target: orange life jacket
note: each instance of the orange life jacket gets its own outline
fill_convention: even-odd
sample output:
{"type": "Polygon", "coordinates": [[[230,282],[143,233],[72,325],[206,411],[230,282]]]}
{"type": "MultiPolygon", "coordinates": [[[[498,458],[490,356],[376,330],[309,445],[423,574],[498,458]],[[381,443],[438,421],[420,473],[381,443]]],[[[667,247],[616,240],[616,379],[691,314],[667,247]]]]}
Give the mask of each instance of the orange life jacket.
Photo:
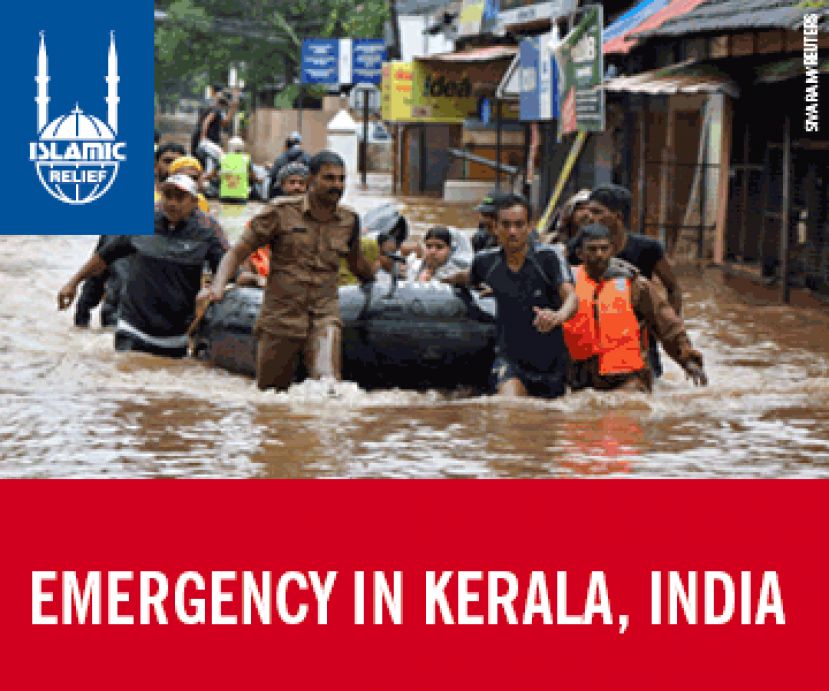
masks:
{"type": "Polygon", "coordinates": [[[598,283],[589,277],[583,266],[577,266],[575,270],[575,290],[579,305],[577,313],[563,325],[564,339],[573,360],[582,361],[598,355],[600,374],[621,374],[639,371],[645,367],[641,352],[642,343],[639,323],[633,308],[631,292],[631,279],[624,277],[606,279],[598,283]]]}

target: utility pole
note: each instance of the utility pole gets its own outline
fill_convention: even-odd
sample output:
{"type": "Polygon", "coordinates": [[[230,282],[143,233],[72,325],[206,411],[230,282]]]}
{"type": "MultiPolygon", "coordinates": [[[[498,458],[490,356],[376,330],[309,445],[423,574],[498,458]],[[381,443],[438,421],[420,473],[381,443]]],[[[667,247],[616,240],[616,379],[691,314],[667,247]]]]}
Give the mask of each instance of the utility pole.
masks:
{"type": "Polygon", "coordinates": [[[390,21],[392,26],[393,40],[393,44],[389,49],[389,60],[399,60],[401,56],[401,47],[400,30],[397,11],[396,0],[390,0],[390,21]]]}

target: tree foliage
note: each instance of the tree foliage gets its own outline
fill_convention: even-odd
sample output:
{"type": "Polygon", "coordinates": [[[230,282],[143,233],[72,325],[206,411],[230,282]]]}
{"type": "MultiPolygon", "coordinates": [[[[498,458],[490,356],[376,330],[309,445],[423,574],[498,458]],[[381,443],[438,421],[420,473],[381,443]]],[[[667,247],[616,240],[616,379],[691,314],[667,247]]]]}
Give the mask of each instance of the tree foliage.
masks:
{"type": "Polygon", "coordinates": [[[156,23],[155,36],[156,86],[158,92],[176,96],[199,95],[208,83],[226,83],[229,66],[241,65],[239,75],[249,86],[258,86],[293,83],[298,73],[302,38],[332,37],[379,38],[389,14],[388,1],[373,0],[157,0],[155,8],[166,13],[166,18],[156,23]]]}

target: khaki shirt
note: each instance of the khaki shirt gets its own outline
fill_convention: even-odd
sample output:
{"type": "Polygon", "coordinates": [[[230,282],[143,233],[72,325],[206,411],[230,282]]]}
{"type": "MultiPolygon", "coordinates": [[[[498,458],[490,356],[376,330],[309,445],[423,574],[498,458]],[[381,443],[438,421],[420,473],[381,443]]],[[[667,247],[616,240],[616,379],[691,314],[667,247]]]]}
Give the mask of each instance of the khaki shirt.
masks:
{"type": "Polygon", "coordinates": [[[271,251],[270,270],[256,327],[257,333],[265,332],[289,338],[305,338],[314,327],[340,324],[337,286],[341,258],[346,258],[359,238],[359,216],[348,207],[339,206],[332,212],[315,206],[307,195],[278,198],[252,219],[239,240],[254,249],[268,244],[271,251]]]}

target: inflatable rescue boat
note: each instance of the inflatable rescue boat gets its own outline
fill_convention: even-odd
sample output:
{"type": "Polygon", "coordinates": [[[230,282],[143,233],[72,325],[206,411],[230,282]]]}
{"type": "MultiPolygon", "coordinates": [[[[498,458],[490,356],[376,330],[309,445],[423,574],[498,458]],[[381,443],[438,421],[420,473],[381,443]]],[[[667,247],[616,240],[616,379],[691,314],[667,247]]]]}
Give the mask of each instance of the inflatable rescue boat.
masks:
{"type": "MultiPolygon", "coordinates": [[[[343,324],[343,378],[357,383],[366,388],[425,388],[486,387],[495,347],[495,301],[439,282],[422,283],[398,281],[395,276],[380,271],[380,280],[363,286],[351,285],[339,287],[340,312],[343,324]]],[[[229,371],[254,376],[256,359],[256,340],[253,331],[262,300],[262,289],[238,287],[229,291],[222,301],[209,307],[195,334],[193,350],[195,356],[229,371]]],[[[394,238],[398,249],[408,235],[408,223],[393,205],[385,204],[365,214],[363,226],[367,234],[394,238]]],[[[452,252],[446,268],[456,271],[468,267],[473,255],[468,238],[455,231],[452,252]]]]}
{"type": "MultiPolygon", "coordinates": [[[[344,286],[339,289],[340,307],[343,324],[343,378],[367,388],[435,388],[448,389],[465,386],[483,389],[486,385],[495,347],[494,300],[439,284],[392,284],[378,282],[362,286],[344,286]]],[[[230,290],[222,301],[210,306],[195,335],[194,354],[201,359],[232,372],[255,376],[256,340],[253,329],[262,299],[262,289],[242,287],[230,290]]]]}

